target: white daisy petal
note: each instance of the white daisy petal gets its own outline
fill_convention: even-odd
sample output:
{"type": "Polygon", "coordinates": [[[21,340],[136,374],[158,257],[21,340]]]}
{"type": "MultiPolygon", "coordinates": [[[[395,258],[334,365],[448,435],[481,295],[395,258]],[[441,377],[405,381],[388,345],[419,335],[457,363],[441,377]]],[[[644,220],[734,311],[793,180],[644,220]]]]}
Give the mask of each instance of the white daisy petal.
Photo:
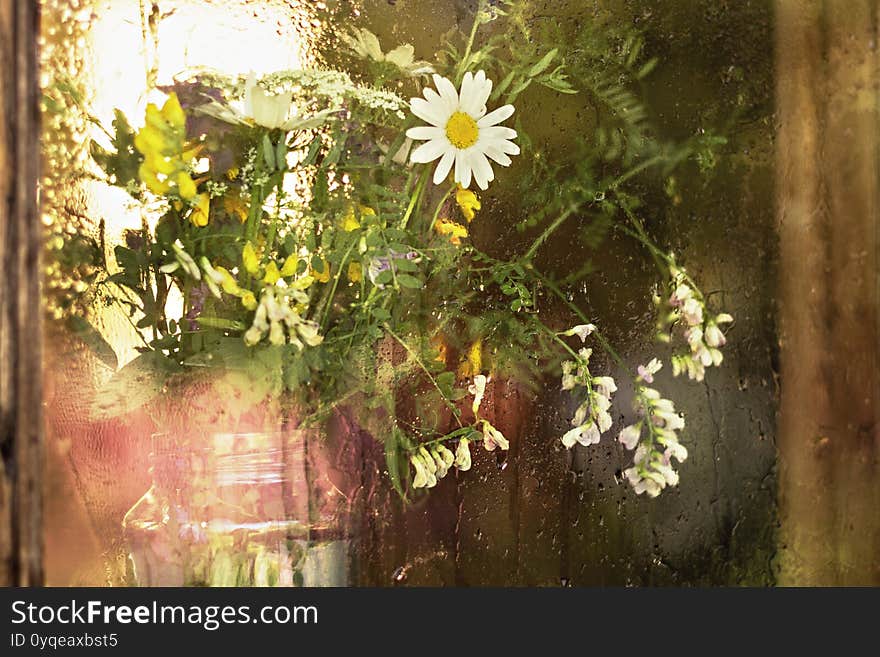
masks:
{"type": "Polygon", "coordinates": [[[419,118],[435,126],[444,127],[448,117],[443,108],[437,104],[433,104],[421,98],[413,98],[410,102],[410,109],[413,114],[419,118]]]}
{"type": "Polygon", "coordinates": [[[464,73],[460,88],[460,103],[464,111],[468,111],[466,105],[467,101],[473,96],[473,75],[470,71],[464,73]]]}
{"type": "Polygon", "coordinates": [[[510,117],[514,113],[515,109],[513,105],[508,104],[496,109],[479,119],[478,124],[479,128],[484,128],[494,126],[510,117]]]}
{"type": "Polygon", "coordinates": [[[464,90],[461,95],[461,106],[463,110],[479,121],[486,113],[486,103],[491,93],[493,85],[492,81],[487,79],[484,71],[480,70],[474,77],[471,85],[469,94],[465,95],[464,90]]]}
{"type": "Polygon", "coordinates": [[[434,139],[421,145],[412,152],[411,161],[415,163],[428,163],[440,157],[448,148],[446,141],[438,139],[434,139]]]}
{"type": "Polygon", "coordinates": [[[492,126],[488,127],[480,127],[480,135],[487,140],[508,140],[516,138],[517,134],[515,130],[504,126],[492,126]]]}
{"type": "Polygon", "coordinates": [[[495,143],[489,143],[482,148],[486,156],[502,166],[509,166],[512,162],[509,156],[502,151],[495,143]]]}
{"type": "Polygon", "coordinates": [[[423,91],[423,95],[428,102],[442,108],[446,112],[450,114],[455,111],[457,107],[456,103],[450,101],[442,96],[436,91],[430,87],[426,87],[423,91]]]}
{"type": "Polygon", "coordinates": [[[466,151],[456,150],[455,157],[455,175],[454,180],[460,184],[463,188],[468,188],[470,184],[472,172],[470,163],[468,159],[466,151]]]}
{"type": "Polygon", "coordinates": [[[489,184],[494,178],[494,174],[490,165],[485,155],[481,151],[476,151],[471,154],[470,160],[472,164],[474,178],[481,190],[486,190],[489,184]]]}
{"type": "Polygon", "coordinates": [[[498,147],[502,152],[508,155],[518,155],[520,152],[520,147],[516,144],[512,142],[505,140],[499,140],[501,141],[494,142],[493,145],[498,147]]]}
{"type": "Polygon", "coordinates": [[[406,132],[406,136],[415,140],[422,140],[443,139],[445,136],[445,132],[443,128],[434,126],[419,126],[408,129],[406,132]]]}
{"type": "Polygon", "coordinates": [[[433,79],[440,96],[453,104],[453,106],[457,107],[459,103],[459,97],[452,82],[448,79],[437,74],[433,74],[433,79]]]}
{"type": "Polygon", "coordinates": [[[433,179],[434,185],[440,185],[447,178],[455,160],[456,151],[452,148],[450,148],[444,153],[437,166],[434,173],[433,179]]]}

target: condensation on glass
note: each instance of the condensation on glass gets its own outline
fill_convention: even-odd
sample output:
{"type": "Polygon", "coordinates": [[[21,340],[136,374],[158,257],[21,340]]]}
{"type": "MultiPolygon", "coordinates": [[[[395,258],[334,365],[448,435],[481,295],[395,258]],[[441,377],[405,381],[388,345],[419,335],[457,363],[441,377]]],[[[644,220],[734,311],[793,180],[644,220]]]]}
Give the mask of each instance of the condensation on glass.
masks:
{"type": "MultiPolygon", "coordinates": [[[[212,450],[203,484],[178,482],[180,452],[170,453],[144,413],[104,420],[93,413],[95,391],[115,369],[137,355],[138,338],[125,313],[93,297],[98,327],[119,358],[103,362],[89,346],[52,327],[46,340],[46,399],[49,453],[47,555],[50,585],[301,583],[445,585],[772,584],[776,551],[776,430],[778,353],[774,311],[777,258],[774,207],[772,8],[767,2],[720,9],[700,2],[705,20],[696,22],[681,2],[619,3],[620,20],[637,20],[665,62],[645,90],[671,138],[699,130],[709,108],[723,106],[748,75],[747,91],[755,97],[754,116],[739,116],[729,162],[698,194],[680,180],[681,198],[664,222],[673,247],[738,320],[725,363],[704,386],[669,380],[668,389],[687,416],[690,458],[681,474],[687,485],[654,501],[636,497],[620,481],[624,459],[616,442],[566,454],[556,439],[565,423],[555,379],[536,395],[512,385],[498,391],[513,445],[505,460],[481,452],[466,477],[450,477],[419,505],[405,507],[383,475],[382,448],[351,427],[341,430],[350,447],[333,453],[350,476],[353,459],[360,463],[343,532],[324,534],[278,526],[278,508],[297,503],[290,454],[253,463],[254,441],[271,440],[273,434],[230,436],[205,432],[204,440],[239,444],[224,456],[212,450]],[[229,563],[205,536],[223,522],[239,526],[245,565],[229,563]],[[217,512],[227,492],[245,483],[257,496],[242,510],[251,520],[217,512]],[[170,568],[158,555],[164,549],[187,553],[170,568]]],[[[151,86],[167,84],[180,69],[207,65],[229,73],[265,72],[317,63],[322,30],[307,2],[217,1],[43,0],[43,83],[50,96],[53,85],[78,81],[94,119],[109,125],[118,106],[131,116],[142,114],[151,86]]],[[[88,176],[87,140],[96,130],[87,116],[62,109],[46,114],[43,218],[51,237],[90,235],[105,255],[124,240],[125,231],[156,219],[127,205],[122,194],[88,176]]],[[[652,273],[610,240],[594,262],[609,297],[595,298],[587,287],[580,294],[598,307],[626,309],[610,329],[630,363],[649,357],[653,315],[643,291],[650,287],[652,273]]],[[[468,24],[471,2],[370,0],[360,3],[363,22],[381,36],[431,47],[447,29],[468,24]]],[[[548,154],[561,153],[590,113],[588,98],[548,108],[532,93],[516,111],[526,121],[541,117],[536,139],[548,154]]],[[[518,239],[504,219],[516,212],[516,200],[486,197],[484,213],[494,221],[479,239],[499,245],[518,239]]],[[[564,20],[590,20],[593,2],[535,3],[564,20]]],[[[60,280],[48,272],[49,310],[66,289],[88,278],[60,280]]],[[[567,266],[563,235],[544,257],[548,266],[567,266]]],[[[183,457],[199,462],[201,452],[189,451],[183,457]]],[[[609,375],[625,377],[609,363],[609,375]]]]}

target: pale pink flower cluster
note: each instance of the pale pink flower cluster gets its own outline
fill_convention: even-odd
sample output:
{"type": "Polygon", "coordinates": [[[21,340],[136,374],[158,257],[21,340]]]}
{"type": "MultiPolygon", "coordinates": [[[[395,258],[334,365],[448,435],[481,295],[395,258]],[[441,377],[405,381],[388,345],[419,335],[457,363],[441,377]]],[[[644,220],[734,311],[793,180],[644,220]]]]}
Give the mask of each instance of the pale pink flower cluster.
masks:
{"type": "Polygon", "coordinates": [[[710,318],[702,296],[683,280],[683,273],[674,269],[673,275],[676,286],[668,301],[673,310],[673,319],[681,320],[684,337],[690,349],[689,353],[677,354],[672,357],[673,376],[677,376],[682,373],[686,373],[690,379],[700,381],[704,379],[706,367],[720,366],[724,358],[720,348],[726,343],[726,339],[719,325],[732,322],[734,317],[726,313],[721,313],[710,318]]]}
{"type": "Polygon", "coordinates": [[[564,446],[569,449],[577,443],[586,446],[599,443],[602,434],[612,426],[612,419],[609,412],[612,395],[618,389],[612,377],[606,376],[593,377],[589,371],[589,362],[592,352],[590,348],[583,348],[578,353],[577,361],[566,361],[562,363],[562,390],[574,390],[580,387],[585,389],[586,397],[577,409],[571,423],[573,428],[564,434],[561,439],[564,446]]]}
{"type": "Polygon", "coordinates": [[[687,460],[687,449],[679,443],[677,432],[684,427],[684,419],[676,412],[673,402],[662,397],[658,391],[644,384],[653,382],[653,376],[663,365],[654,358],[649,364],[638,368],[637,387],[634,405],[640,419],[633,424],[627,426],[620,432],[618,439],[628,451],[635,449],[633,466],[625,470],[623,474],[637,494],[645,493],[650,497],[656,497],[665,487],[678,485],[679,477],[671,464],[673,458],[680,462],[687,460]]]}

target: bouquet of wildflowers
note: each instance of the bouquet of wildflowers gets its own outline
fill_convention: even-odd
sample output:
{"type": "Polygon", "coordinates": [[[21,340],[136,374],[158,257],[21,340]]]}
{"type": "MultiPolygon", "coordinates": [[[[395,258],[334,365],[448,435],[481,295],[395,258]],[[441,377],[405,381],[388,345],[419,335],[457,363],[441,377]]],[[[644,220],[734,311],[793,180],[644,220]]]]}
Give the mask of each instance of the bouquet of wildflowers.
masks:
{"type": "MultiPolygon", "coordinates": [[[[508,438],[481,413],[488,386],[498,377],[537,379],[550,368],[561,378],[561,389],[576,398],[576,411],[560,441],[567,448],[597,444],[610,432],[617,382],[592,363],[595,348],[628,370],[602,332],[602,319],[575,305],[557,282],[536,268],[535,256],[560,226],[593,211],[631,237],[656,262],[662,277],[654,294],[660,338],[678,346],[671,360],[672,372],[702,381],[706,368],[720,364],[729,314],[712,312],[697,285],[669,253],[652,242],[639,217],[639,202],[626,185],[651,167],[672,166],[706,147],[705,139],[671,151],[653,143],[641,125],[645,114],[630,91],[607,80],[647,76],[656,62],[642,58],[639,41],[625,41],[615,63],[606,57],[576,64],[588,73],[574,75],[564,52],[532,45],[515,3],[481,3],[469,33],[451,36],[447,49],[431,62],[416,60],[410,44],[384,50],[375,34],[360,28],[340,37],[354,62],[350,70],[320,68],[232,78],[201,70],[168,89],[164,103],[150,104],[141,122],[116,114],[111,146],[95,146],[92,153],[110,182],[123,188],[156,218],[115,250],[118,268],[105,276],[144,337],[144,363],[167,377],[196,368],[251,368],[270,394],[292,394],[302,423],[319,422],[335,409],[354,408],[371,432],[386,443],[389,475],[402,496],[437,484],[450,470],[471,468],[471,449],[507,450],[508,438]],[[532,150],[528,134],[515,119],[517,101],[529,87],[560,95],[587,93],[609,107],[609,124],[582,138],[601,158],[583,156],[575,171],[555,171],[532,150]],[[527,249],[502,256],[487,253],[471,240],[471,228],[480,221],[481,197],[518,157],[526,159],[536,206],[510,226],[537,233],[527,249]],[[539,311],[537,298],[544,295],[558,299],[571,317],[562,327],[539,311]],[[401,412],[399,397],[408,396],[415,411],[401,412]]],[[[688,451],[678,440],[685,420],[653,385],[661,360],[632,368],[636,417],[616,438],[634,457],[624,476],[636,492],[654,496],[679,482],[673,461],[684,462],[688,451]]]]}

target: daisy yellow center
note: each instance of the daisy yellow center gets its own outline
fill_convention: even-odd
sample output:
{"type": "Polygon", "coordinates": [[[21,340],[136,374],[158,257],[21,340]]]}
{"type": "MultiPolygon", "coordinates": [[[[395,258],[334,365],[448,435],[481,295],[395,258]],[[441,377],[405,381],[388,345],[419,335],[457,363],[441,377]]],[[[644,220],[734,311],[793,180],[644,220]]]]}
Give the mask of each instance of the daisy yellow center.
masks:
{"type": "Polygon", "coordinates": [[[452,145],[459,149],[464,149],[468,148],[476,143],[478,137],[479,131],[476,121],[468,114],[457,110],[449,119],[445,128],[446,135],[452,145]]]}

